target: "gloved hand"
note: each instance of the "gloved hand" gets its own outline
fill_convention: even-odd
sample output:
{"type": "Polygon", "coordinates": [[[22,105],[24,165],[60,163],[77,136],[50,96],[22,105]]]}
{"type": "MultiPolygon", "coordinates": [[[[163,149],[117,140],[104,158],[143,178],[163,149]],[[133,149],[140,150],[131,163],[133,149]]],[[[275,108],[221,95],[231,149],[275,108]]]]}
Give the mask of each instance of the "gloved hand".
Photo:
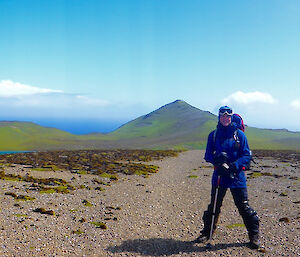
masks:
{"type": "Polygon", "coordinates": [[[216,169],[218,176],[224,177],[228,177],[229,175],[230,166],[226,163],[225,163],[218,165],[216,168],[216,169]]]}
{"type": "Polygon", "coordinates": [[[236,165],[233,161],[233,163],[230,163],[229,166],[229,177],[232,179],[234,179],[234,177],[237,173],[237,170],[236,165]]]}
{"type": "Polygon", "coordinates": [[[215,166],[217,166],[217,167],[225,163],[228,163],[228,156],[226,152],[222,152],[218,154],[215,153],[213,156],[215,166]]]}
{"type": "Polygon", "coordinates": [[[217,166],[216,170],[219,176],[228,177],[232,179],[234,179],[234,176],[237,172],[235,163],[229,163],[231,164],[224,163],[222,164],[218,166],[217,166]]]}

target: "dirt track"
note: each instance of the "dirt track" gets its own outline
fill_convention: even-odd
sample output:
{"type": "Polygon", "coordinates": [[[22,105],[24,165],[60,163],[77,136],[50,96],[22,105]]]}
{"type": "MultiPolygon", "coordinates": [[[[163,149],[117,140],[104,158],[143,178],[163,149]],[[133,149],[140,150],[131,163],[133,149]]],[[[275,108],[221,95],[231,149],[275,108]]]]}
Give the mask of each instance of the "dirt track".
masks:
{"type": "MultiPolygon", "coordinates": [[[[299,179],[294,179],[299,175],[300,163],[283,163],[270,158],[260,159],[251,171],[262,171],[285,176],[286,177],[258,176],[248,180],[249,203],[258,213],[261,220],[261,241],[265,245],[266,253],[262,253],[249,249],[247,245],[248,239],[245,227],[241,226],[242,221],[234,205],[229,191],[225,197],[217,231],[214,238],[214,248],[209,252],[205,252],[205,245],[197,244],[193,245],[189,242],[196,238],[202,227],[202,215],[209,201],[211,169],[203,160],[204,151],[195,151],[182,152],[178,157],[167,158],[161,161],[151,162],[161,167],[160,171],[146,179],[139,176],[124,176],[103,192],[85,189],[76,190],[69,194],[49,194],[29,193],[37,199],[33,201],[20,202],[18,207],[13,198],[3,194],[13,189],[18,194],[24,194],[23,182],[7,181],[0,181],[2,187],[1,196],[0,227],[2,231],[0,237],[0,256],[7,256],[299,256],[299,197],[299,179]],[[56,216],[49,216],[31,211],[38,207],[50,208],[55,211],[56,216]],[[89,222],[105,220],[108,229],[97,228],[89,222]],[[87,207],[82,204],[83,198],[91,202],[93,206],[87,207]],[[286,218],[286,222],[279,222],[279,218],[286,218]],[[78,230],[84,233],[71,233],[78,230]]],[[[90,186],[93,175],[82,175],[61,173],[59,177],[69,180],[73,177],[90,186]]]]}

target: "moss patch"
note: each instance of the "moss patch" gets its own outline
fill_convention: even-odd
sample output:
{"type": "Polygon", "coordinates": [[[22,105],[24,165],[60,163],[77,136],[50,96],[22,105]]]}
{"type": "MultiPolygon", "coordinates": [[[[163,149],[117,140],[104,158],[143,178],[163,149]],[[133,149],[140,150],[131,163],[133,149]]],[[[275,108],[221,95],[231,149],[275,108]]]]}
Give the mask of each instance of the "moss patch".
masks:
{"type": "Polygon", "coordinates": [[[78,230],[72,231],[72,234],[80,235],[86,233],[84,232],[79,229],[76,229],[78,230]]]}
{"type": "Polygon", "coordinates": [[[244,224],[240,224],[239,223],[235,224],[227,225],[226,227],[230,229],[238,227],[245,227],[245,225],[244,224]]]}
{"type": "Polygon", "coordinates": [[[89,222],[94,225],[98,228],[105,229],[107,229],[107,227],[105,223],[101,222],[89,222]]]}
{"type": "Polygon", "coordinates": [[[29,201],[36,200],[34,199],[36,198],[25,195],[18,195],[12,192],[6,192],[5,195],[9,195],[13,197],[14,197],[15,200],[22,201],[29,201]]]}
{"type": "Polygon", "coordinates": [[[118,177],[114,174],[109,174],[105,172],[103,173],[101,173],[100,176],[106,178],[108,178],[112,180],[118,180],[118,177]]]}
{"type": "Polygon", "coordinates": [[[254,173],[250,174],[250,178],[255,178],[260,177],[263,175],[259,172],[252,172],[254,173]]]}
{"type": "Polygon", "coordinates": [[[29,215],[25,214],[14,214],[14,216],[19,217],[27,217],[29,215]]]}
{"type": "Polygon", "coordinates": [[[283,192],[278,195],[280,196],[287,196],[289,195],[285,192],[283,192]]]}
{"type": "Polygon", "coordinates": [[[85,206],[89,207],[93,206],[89,201],[85,200],[82,201],[82,202],[85,206]]]}
{"type": "Polygon", "coordinates": [[[69,187],[67,186],[59,186],[55,187],[42,187],[40,191],[41,194],[45,194],[60,193],[65,194],[70,193],[69,187]]]}

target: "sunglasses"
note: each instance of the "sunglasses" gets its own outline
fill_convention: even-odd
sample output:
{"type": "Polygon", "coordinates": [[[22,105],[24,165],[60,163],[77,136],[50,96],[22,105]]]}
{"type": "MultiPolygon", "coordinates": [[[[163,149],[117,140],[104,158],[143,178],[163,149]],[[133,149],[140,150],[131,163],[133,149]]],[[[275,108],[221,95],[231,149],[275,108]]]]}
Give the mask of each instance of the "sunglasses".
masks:
{"type": "Polygon", "coordinates": [[[233,115],[232,110],[228,109],[223,109],[225,110],[220,110],[219,113],[221,116],[225,115],[232,116],[233,115]]]}

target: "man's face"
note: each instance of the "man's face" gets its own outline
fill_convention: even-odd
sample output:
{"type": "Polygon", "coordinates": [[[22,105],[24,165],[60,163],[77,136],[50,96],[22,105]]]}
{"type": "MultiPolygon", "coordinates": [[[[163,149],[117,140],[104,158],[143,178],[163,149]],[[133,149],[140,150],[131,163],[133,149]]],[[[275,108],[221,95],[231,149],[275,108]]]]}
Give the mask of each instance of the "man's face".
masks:
{"type": "Polygon", "coordinates": [[[225,115],[221,115],[220,118],[220,123],[224,126],[226,127],[230,125],[231,121],[231,116],[226,114],[225,115]]]}

